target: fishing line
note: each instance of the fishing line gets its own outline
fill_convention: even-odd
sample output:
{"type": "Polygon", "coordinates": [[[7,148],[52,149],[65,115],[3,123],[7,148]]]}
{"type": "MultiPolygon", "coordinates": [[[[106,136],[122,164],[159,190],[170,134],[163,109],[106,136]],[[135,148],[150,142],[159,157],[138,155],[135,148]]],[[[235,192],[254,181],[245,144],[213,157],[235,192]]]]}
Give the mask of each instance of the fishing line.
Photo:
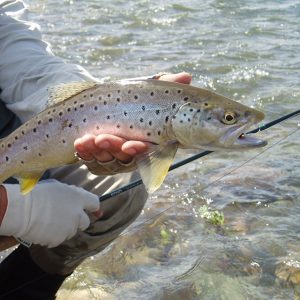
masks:
{"type": "MultiPolygon", "coordinates": [[[[248,163],[260,156],[270,149],[276,146],[299,130],[300,128],[297,128],[291,132],[286,136],[277,141],[273,144],[270,146],[265,148],[264,150],[252,157],[247,160],[240,165],[232,169],[226,173],[206,185],[200,189],[202,191],[208,187],[212,185],[238,170],[244,166],[248,163]]],[[[159,216],[163,214],[167,211],[173,208],[178,204],[176,203],[175,203],[161,212],[153,216],[148,218],[147,220],[140,224],[138,224],[120,234],[121,236],[126,234],[138,227],[149,222],[159,216]]]]}
{"type": "MultiPolygon", "coordinates": [[[[269,150],[275,147],[298,131],[300,129],[299,127],[289,133],[284,137],[280,139],[259,153],[248,159],[238,166],[232,169],[215,180],[206,185],[200,189],[201,191],[225,178],[227,176],[233,173],[265,153],[269,150]]],[[[201,249],[201,257],[197,260],[195,264],[183,274],[180,275],[175,278],[177,280],[181,280],[188,276],[192,274],[194,270],[202,264],[207,258],[206,252],[207,248],[201,249]]],[[[167,212],[167,211],[176,207],[177,203],[174,204],[155,215],[149,218],[145,221],[141,223],[136,225],[120,234],[120,236],[124,236],[147,223],[151,221],[156,219],[167,212]]],[[[210,237],[208,236],[202,238],[201,240],[202,242],[208,239],[210,237]]],[[[246,211],[241,208],[237,208],[242,212],[248,215],[246,211]]],[[[263,218],[258,215],[254,218],[264,220],[263,218]]],[[[263,125],[267,127],[265,129],[269,128],[268,124],[263,125]]],[[[291,118],[295,115],[293,115],[288,118],[291,118]]]]}
{"type": "MultiPolygon", "coordinates": [[[[300,110],[297,110],[293,112],[276,119],[265,124],[263,124],[256,128],[248,132],[247,134],[253,133],[257,133],[257,132],[266,130],[267,129],[288,119],[292,118],[299,114],[300,114],[300,110]]],[[[99,197],[99,201],[102,202],[113,197],[140,185],[143,183],[141,179],[135,181],[117,189],[109,193],[102,195],[99,197]]],[[[188,158],[180,161],[174,164],[170,167],[169,172],[175,169],[193,161],[200,158],[210,154],[214,152],[212,151],[203,151],[188,158]]]]}
{"type": "MultiPolygon", "coordinates": [[[[201,189],[202,190],[219,181],[230,174],[242,167],[249,162],[253,160],[264,153],[268,150],[274,147],[287,138],[296,132],[300,128],[298,127],[286,136],[265,149],[253,157],[249,159],[242,164],[223,175],[218,178],[212,182],[208,184],[201,189]]],[[[256,133],[267,129],[271,127],[295,116],[300,114],[300,110],[291,113],[274,120],[265,124],[260,125],[259,127],[247,133],[256,133]]],[[[111,192],[103,195],[99,197],[99,201],[104,201],[108,199],[142,184],[142,180],[137,180],[137,181],[122,187],[111,192]]],[[[206,156],[214,151],[204,151],[185,159],[180,161],[174,164],[170,167],[169,171],[173,170],[197,159],[206,156]]],[[[120,234],[120,236],[123,236],[134,230],[136,228],[144,224],[145,224],[163,214],[167,211],[175,207],[178,204],[174,203],[176,204],[172,205],[158,214],[149,218],[144,222],[133,227],[120,234]]],[[[51,274],[46,273],[36,278],[24,283],[20,286],[11,291],[0,295],[0,298],[11,294],[15,291],[30,284],[47,277],[51,275],[51,274]]],[[[205,256],[204,260],[207,258],[205,256]]]]}

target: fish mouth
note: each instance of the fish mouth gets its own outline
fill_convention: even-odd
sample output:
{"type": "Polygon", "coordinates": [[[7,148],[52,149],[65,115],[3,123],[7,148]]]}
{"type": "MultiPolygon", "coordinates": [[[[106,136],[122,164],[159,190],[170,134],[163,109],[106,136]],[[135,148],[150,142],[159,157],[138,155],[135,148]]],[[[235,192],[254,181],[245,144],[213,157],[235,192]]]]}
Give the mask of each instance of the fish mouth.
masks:
{"type": "Polygon", "coordinates": [[[263,147],[267,145],[267,141],[259,139],[250,134],[245,133],[249,130],[248,129],[254,124],[246,124],[241,127],[234,127],[230,129],[227,133],[224,138],[228,140],[224,143],[226,144],[230,147],[231,144],[234,148],[254,148],[263,147]]]}
{"type": "Polygon", "coordinates": [[[247,148],[251,147],[252,148],[263,147],[267,145],[267,141],[259,139],[254,137],[250,134],[245,133],[241,133],[236,140],[236,143],[241,146],[243,147],[247,147],[247,148]]]}

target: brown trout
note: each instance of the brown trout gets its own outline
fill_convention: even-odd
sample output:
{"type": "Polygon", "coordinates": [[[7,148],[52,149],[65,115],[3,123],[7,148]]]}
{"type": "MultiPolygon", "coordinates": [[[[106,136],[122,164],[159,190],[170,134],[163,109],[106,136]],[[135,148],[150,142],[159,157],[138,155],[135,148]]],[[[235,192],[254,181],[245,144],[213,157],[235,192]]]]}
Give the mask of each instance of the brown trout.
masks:
{"type": "Polygon", "coordinates": [[[102,133],[106,133],[122,137],[128,140],[137,140],[150,142],[154,145],[150,152],[137,157],[137,165],[143,181],[148,191],[153,192],[160,186],[166,175],[178,148],[183,148],[213,150],[239,150],[264,146],[267,142],[250,136],[245,133],[251,126],[265,118],[263,113],[210,91],[184,84],[155,80],[126,80],[108,83],[86,82],[62,84],[50,90],[48,107],[20,127],[8,136],[0,141],[0,183],[12,176],[19,178],[22,194],[28,193],[47,169],[74,163],[78,160],[74,155],[74,141],[88,132],[97,136],[102,133]]]}

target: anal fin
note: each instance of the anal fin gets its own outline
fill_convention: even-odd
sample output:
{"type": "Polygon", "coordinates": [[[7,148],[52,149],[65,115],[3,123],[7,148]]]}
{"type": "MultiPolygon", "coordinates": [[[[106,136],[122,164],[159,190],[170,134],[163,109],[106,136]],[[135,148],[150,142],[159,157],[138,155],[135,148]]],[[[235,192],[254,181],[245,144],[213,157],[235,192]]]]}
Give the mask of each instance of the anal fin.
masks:
{"type": "Polygon", "coordinates": [[[22,173],[18,178],[20,184],[20,188],[21,194],[25,195],[26,194],[30,192],[34,187],[42,176],[44,172],[45,171],[40,172],[40,171],[38,172],[22,173]]]}

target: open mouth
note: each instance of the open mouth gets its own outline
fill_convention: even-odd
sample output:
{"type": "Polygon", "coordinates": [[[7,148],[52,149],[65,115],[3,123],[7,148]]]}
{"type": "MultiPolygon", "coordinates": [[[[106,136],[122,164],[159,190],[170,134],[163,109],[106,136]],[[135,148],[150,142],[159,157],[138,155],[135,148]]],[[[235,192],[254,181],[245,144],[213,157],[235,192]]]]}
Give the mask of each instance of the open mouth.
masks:
{"type": "Polygon", "coordinates": [[[229,129],[224,136],[220,139],[221,143],[225,144],[229,149],[232,145],[235,149],[236,147],[241,148],[251,148],[262,147],[268,144],[267,143],[267,142],[263,140],[257,138],[252,135],[254,134],[248,134],[246,133],[253,124],[247,124],[240,126],[235,126],[229,129]]]}
{"type": "Polygon", "coordinates": [[[243,133],[242,133],[238,136],[237,141],[237,143],[242,146],[249,147],[262,147],[268,144],[267,143],[266,141],[265,141],[254,137],[249,134],[243,133]]]}

